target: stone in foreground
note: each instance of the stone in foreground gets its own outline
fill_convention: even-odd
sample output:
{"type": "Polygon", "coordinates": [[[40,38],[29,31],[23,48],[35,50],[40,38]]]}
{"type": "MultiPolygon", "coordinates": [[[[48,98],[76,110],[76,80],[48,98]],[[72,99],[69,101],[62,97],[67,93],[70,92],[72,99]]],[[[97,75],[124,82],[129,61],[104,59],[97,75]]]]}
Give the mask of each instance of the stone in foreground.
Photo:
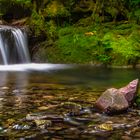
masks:
{"type": "Polygon", "coordinates": [[[128,85],[124,87],[119,89],[119,92],[124,95],[130,106],[132,103],[133,103],[135,95],[137,94],[138,90],[139,79],[138,79],[131,81],[128,85]]]}
{"type": "Polygon", "coordinates": [[[130,105],[132,105],[133,101],[138,89],[138,85],[139,81],[138,79],[131,81],[128,85],[119,89],[111,88],[106,90],[98,99],[95,104],[96,107],[101,111],[107,113],[115,113],[127,110],[130,105]]]}

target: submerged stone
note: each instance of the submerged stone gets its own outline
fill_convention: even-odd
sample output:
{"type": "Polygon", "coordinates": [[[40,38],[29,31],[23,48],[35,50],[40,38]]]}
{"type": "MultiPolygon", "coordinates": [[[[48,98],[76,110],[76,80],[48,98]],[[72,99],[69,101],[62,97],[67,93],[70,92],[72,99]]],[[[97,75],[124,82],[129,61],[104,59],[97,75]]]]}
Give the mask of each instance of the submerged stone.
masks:
{"type": "Polygon", "coordinates": [[[38,128],[44,129],[48,126],[51,126],[52,124],[51,120],[34,120],[35,123],[38,128]]]}
{"type": "Polygon", "coordinates": [[[65,102],[61,104],[64,108],[69,109],[76,110],[74,109],[79,110],[83,107],[81,105],[73,102],[65,102]]]}
{"type": "Polygon", "coordinates": [[[105,124],[100,124],[98,127],[99,129],[109,131],[113,130],[113,125],[109,123],[103,123],[105,124]]]}
{"type": "Polygon", "coordinates": [[[16,125],[12,126],[13,129],[18,130],[29,130],[30,128],[30,126],[28,125],[24,125],[14,124],[16,125]]]}
{"type": "Polygon", "coordinates": [[[9,90],[11,88],[7,87],[1,87],[2,90],[9,90]]]}
{"type": "Polygon", "coordinates": [[[98,99],[95,104],[96,107],[100,110],[106,113],[115,113],[119,112],[124,111],[133,103],[133,101],[138,89],[138,84],[139,80],[137,79],[131,82],[126,86],[119,89],[111,88],[106,90],[98,99]]]}

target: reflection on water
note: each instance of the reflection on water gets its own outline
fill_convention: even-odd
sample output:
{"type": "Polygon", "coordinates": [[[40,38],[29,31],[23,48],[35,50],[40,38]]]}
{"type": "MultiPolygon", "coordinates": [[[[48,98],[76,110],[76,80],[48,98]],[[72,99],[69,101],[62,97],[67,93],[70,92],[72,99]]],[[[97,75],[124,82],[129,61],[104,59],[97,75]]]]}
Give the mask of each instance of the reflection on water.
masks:
{"type": "Polygon", "coordinates": [[[28,83],[28,73],[24,72],[26,73],[13,72],[15,73],[11,72],[0,72],[0,80],[1,78],[0,83],[0,87],[5,87],[10,86],[10,85],[14,88],[22,86],[22,87],[26,87],[28,83]]]}
{"type": "Polygon", "coordinates": [[[122,86],[122,84],[125,84],[132,80],[140,77],[139,70],[140,69],[121,69],[101,68],[96,68],[92,66],[81,66],[57,64],[23,64],[19,65],[8,65],[6,66],[0,65],[0,78],[1,76],[0,86],[5,86],[13,83],[12,87],[16,86],[20,86],[25,87],[28,83],[55,83],[67,85],[73,85],[78,86],[76,85],[91,86],[100,86],[98,87],[107,86],[122,86]]]}
{"type": "MultiPolygon", "coordinates": [[[[63,115],[69,112],[71,110],[61,107],[62,103],[70,102],[79,104],[83,107],[92,107],[95,101],[102,92],[108,88],[113,87],[118,88],[125,85],[132,80],[138,78],[140,79],[139,69],[125,69],[97,68],[90,66],[77,66],[53,65],[36,65],[34,68],[30,66],[26,66],[26,70],[23,70],[23,64],[21,67],[20,64],[17,72],[13,66],[13,69],[11,66],[5,69],[8,71],[4,71],[4,67],[0,73],[0,119],[1,121],[0,125],[0,129],[4,129],[0,133],[1,136],[7,136],[15,138],[15,136],[19,138],[27,137],[31,135],[36,134],[36,138],[42,131],[42,129],[33,129],[28,131],[20,131],[11,128],[18,124],[24,124],[25,123],[22,119],[26,117],[27,114],[34,113],[40,113],[44,112],[48,114],[63,115]],[[10,67],[12,70],[11,72],[10,67]]],[[[74,127],[70,125],[61,123],[54,123],[52,126],[47,128],[48,131],[55,132],[53,135],[55,134],[54,138],[59,139],[69,136],[65,131],[61,131],[62,134],[56,134],[57,128],[62,130],[67,128],[67,131],[72,128],[78,131],[83,130],[86,131],[90,128],[84,125],[85,128],[74,127]]],[[[46,133],[42,137],[50,138],[50,134],[46,133]]],[[[83,116],[90,119],[91,119],[92,115],[83,116]]],[[[77,132],[73,138],[74,139],[80,134],[77,132]]],[[[89,134],[86,134],[85,139],[88,138],[89,134]]],[[[28,126],[32,122],[26,122],[28,126]]],[[[103,118],[107,120],[111,118],[103,118]]],[[[97,123],[101,123],[100,119],[97,123]]],[[[68,131],[72,133],[72,130],[68,131]]],[[[123,133],[121,130],[121,135],[123,133]]],[[[91,137],[94,138],[94,136],[91,137]]]]}

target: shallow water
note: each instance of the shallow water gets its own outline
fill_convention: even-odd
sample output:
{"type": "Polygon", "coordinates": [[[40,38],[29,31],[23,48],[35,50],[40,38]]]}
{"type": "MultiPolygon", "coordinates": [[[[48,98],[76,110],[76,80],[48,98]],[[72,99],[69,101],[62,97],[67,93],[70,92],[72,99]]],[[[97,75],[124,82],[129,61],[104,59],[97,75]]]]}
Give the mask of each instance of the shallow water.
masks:
{"type": "Polygon", "coordinates": [[[95,139],[99,140],[106,139],[111,140],[116,139],[140,139],[140,129],[138,125],[140,110],[136,108],[131,109],[123,114],[112,116],[108,116],[104,114],[97,113],[94,109],[93,105],[100,94],[108,88],[114,87],[119,88],[126,85],[132,80],[140,77],[139,69],[121,69],[101,68],[96,68],[92,66],[86,65],[66,65],[44,64],[26,64],[20,65],[0,66],[0,128],[0,138],[11,139],[51,139],[55,140],[66,139],[95,139]]]}

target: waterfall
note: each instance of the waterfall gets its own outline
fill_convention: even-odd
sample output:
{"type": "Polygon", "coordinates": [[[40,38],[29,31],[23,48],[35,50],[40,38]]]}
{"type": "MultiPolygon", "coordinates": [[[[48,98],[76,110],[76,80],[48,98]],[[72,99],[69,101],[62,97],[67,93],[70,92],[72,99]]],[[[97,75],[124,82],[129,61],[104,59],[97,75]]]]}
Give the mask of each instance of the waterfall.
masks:
{"type": "Polygon", "coordinates": [[[11,64],[28,63],[30,62],[30,58],[28,49],[27,36],[26,32],[23,30],[15,27],[5,26],[1,26],[0,24],[0,63],[6,65],[11,64]]]}

